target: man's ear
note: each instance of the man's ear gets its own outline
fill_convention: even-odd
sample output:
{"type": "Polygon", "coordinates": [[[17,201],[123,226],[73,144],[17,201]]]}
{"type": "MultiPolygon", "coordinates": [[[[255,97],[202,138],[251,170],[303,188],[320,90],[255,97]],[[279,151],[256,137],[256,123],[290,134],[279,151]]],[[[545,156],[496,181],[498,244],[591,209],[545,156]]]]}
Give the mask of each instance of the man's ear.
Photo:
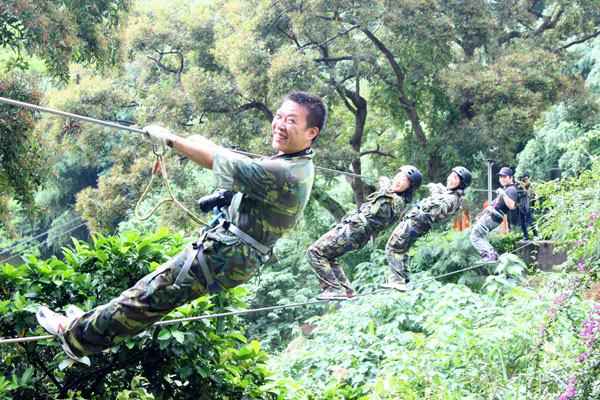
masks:
{"type": "Polygon", "coordinates": [[[311,141],[317,136],[319,132],[319,128],[317,127],[313,127],[308,130],[308,139],[312,140],[311,141]]]}

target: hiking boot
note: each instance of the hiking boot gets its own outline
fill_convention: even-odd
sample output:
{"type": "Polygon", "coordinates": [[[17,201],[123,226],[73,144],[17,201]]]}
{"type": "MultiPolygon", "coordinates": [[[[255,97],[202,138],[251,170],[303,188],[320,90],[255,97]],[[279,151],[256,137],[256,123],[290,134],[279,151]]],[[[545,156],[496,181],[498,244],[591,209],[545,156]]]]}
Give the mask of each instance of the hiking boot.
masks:
{"type": "Polygon", "coordinates": [[[72,351],[69,347],[64,338],[64,328],[68,326],[72,320],[72,319],[54,312],[45,306],[40,306],[36,312],[36,318],[41,327],[53,336],[59,339],[60,342],[64,351],[71,359],[79,359],[72,351]]]}
{"type": "Polygon", "coordinates": [[[487,264],[496,263],[498,260],[498,254],[494,253],[484,253],[484,254],[481,260],[477,261],[476,264],[487,264]]]}
{"type": "Polygon", "coordinates": [[[408,291],[414,289],[413,283],[409,282],[395,282],[391,281],[393,282],[385,283],[379,285],[383,288],[389,289],[393,289],[399,291],[408,291]]]}
{"type": "Polygon", "coordinates": [[[353,294],[349,295],[344,291],[338,289],[332,288],[328,288],[324,290],[324,292],[315,296],[316,300],[346,300],[351,297],[355,297],[356,295],[354,291],[353,294]]]}

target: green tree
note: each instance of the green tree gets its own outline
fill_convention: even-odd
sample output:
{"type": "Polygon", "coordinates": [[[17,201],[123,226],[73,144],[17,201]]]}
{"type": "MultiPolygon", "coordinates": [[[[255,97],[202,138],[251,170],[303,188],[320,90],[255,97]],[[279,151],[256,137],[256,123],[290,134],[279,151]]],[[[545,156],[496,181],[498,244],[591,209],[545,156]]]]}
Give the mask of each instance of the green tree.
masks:
{"type": "Polygon", "coordinates": [[[130,0],[61,1],[41,0],[11,0],[0,3],[0,46],[10,48],[16,53],[11,65],[18,67],[27,68],[23,54],[36,55],[45,61],[50,74],[65,80],[69,77],[69,62],[84,62],[100,66],[117,61],[118,53],[117,27],[123,11],[127,11],[130,5],[130,0]]]}
{"type": "Polygon", "coordinates": [[[273,23],[282,33],[282,37],[298,43],[299,51],[323,49],[329,53],[314,60],[347,65],[347,71],[359,62],[368,63],[370,73],[363,76],[370,81],[370,93],[378,93],[369,99],[375,108],[385,110],[395,119],[389,128],[396,127],[396,135],[402,136],[399,142],[400,159],[407,158],[428,171],[431,179],[445,175],[448,167],[456,163],[472,166],[478,153],[501,161],[510,160],[519,146],[530,137],[533,124],[546,108],[566,93],[585,91],[574,76],[567,76],[560,68],[570,56],[565,50],[574,44],[588,40],[596,35],[598,3],[593,1],[575,4],[566,1],[493,3],[483,1],[395,2],[312,2],[310,6],[295,1],[279,2],[273,23]],[[316,27],[328,23],[327,39],[315,35],[316,27]],[[336,46],[336,42],[352,41],[353,46],[336,46]],[[304,41],[300,33],[306,33],[312,40],[304,41]]]}
{"type": "MultiPolygon", "coordinates": [[[[44,181],[49,171],[46,149],[47,145],[41,134],[32,134],[36,121],[36,116],[30,112],[24,109],[1,102],[0,108],[0,223],[10,226],[10,216],[8,206],[8,198],[15,198],[23,207],[31,209],[34,203],[34,195],[36,190],[44,181]]],[[[26,102],[35,103],[39,102],[41,94],[35,86],[23,76],[18,74],[7,74],[0,72],[0,96],[26,102]]]]}
{"type": "MultiPolygon", "coordinates": [[[[155,327],[129,339],[110,351],[82,358],[77,363],[65,356],[56,340],[0,346],[0,396],[4,399],[49,398],[116,399],[131,395],[129,388],[136,389],[140,380],[146,381],[140,388],[157,398],[198,399],[216,399],[276,398],[275,392],[285,393],[288,389],[273,380],[269,388],[262,388],[267,382],[266,354],[257,341],[249,341],[238,330],[236,317],[200,320],[186,326],[174,324],[155,327]]],[[[94,236],[92,243],[74,241],[74,248],[64,250],[65,262],[53,258],[43,261],[32,257],[23,266],[0,265],[0,336],[5,337],[45,334],[36,322],[34,313],[38,305],[46,304],[59,311],[68,304],[76,304],[84,309],[92,308],[114,297],[182,249],[185,243],[179,235],[168,235],[164,230],[147,236],[131,233],[113,237],[94,236]]],[[[242,299],[246,293],[241,287],[224,295],[202,297],[173,311],[172,317],[181,318],[230,311],[244,306],[242,299]]]]}

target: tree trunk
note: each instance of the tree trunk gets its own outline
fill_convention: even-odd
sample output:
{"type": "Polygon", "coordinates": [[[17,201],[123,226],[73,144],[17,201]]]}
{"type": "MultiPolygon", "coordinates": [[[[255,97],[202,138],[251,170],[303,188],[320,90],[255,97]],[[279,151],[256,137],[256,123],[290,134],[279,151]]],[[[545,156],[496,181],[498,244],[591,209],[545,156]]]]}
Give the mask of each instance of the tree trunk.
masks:
{"type": "Polygon", "coordinates": [[[344,209],[337,201],[330,197],[328,193],[324,190],[317,188],[313,188],[312,194],[319,204],[321,205],[333,216],[338,224],[346,213],[344,209]]]}
{"type": "MultiPolygon", "coordinates": [[[[345,106],[355,115],[355,121],[354,132],[349,142],[357,157],[351,161],[352,169],[353,173],[360,175],[362,174],[361,159],[361,153],[362,139],[364,135],[364,129],[366,124],[367,112],[367,102],[364,98],[360,96],[360,91],[359,81],[357,77],[356,91],[345,90],[344,97],[345,106]],[[347,101],[349,100],[353,103],[351,104],[347,101]]],[[[368,193],[364,193],[369,190],[365,186],[361,178],[357,177],[352,177],[351,186],[354,192],[356,205],[359,207],[363,204],[368,193]]]]}

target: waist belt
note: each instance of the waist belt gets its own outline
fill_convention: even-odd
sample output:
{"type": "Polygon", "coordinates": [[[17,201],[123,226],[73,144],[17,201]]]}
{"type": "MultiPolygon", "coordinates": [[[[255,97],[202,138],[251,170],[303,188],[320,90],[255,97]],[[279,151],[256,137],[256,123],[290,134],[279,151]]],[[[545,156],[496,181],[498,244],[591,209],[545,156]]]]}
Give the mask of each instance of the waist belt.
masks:
{"type": "MultiPolygon", "coordinates": [[[[223,290],[218,284],[214,282],[204,255],[202,245],[208,233],[208,229],[202,233],[197,241],[192,244],[192,250],[187,257],[185,262],[174,283],[174,287],[178,289],[181,287],[181,284],[187,275],[195,258],[197,258],[206,282],[208,292],[211,294],[223,290]]],[[[268,247],[260,243],[249,235],[230,222],[225,220],[218,225],[210,230],[215,230],[222,227],[237,237],[246,245],[252,248],[264,256],[270,256],[265,262],[278,262],[273,253],[273,247],[268,247]]]]}
{"type": "MultiPolygon", "coordinates": [[[[353,250],[352,245],[350,241],[350,225],[349,221],[345,223],[345,226],[342,232],[344,233],[347,242],[346,245],[346,251],[350,251],[353,250]]],[[[358,210],[357,214],[359,218],[360,218],[364,225],[365,229],[369,226],[369,222],[363,214],[359,211],[358,210]]]]}
{"type": "MultiPolygon", "coordinates": [[[[484,215],[491,215],[492,217],[496,216],[495,217],[499,218],[500,222],[502,221],[505,216],[505,213],[492,207],[487,207],[484,211],[484,215]]],[[[497,222],[499,221],[494,221],[497,222]]]]}
{"type": "Polygon", "coordinates": [[[413,219],[421,222],[422,222],[428,225],[428,226],[431,230],[433,227],[433,222],[432,218],[428,215],[426,214],[420,213],[411,218],[413,219]]]}

